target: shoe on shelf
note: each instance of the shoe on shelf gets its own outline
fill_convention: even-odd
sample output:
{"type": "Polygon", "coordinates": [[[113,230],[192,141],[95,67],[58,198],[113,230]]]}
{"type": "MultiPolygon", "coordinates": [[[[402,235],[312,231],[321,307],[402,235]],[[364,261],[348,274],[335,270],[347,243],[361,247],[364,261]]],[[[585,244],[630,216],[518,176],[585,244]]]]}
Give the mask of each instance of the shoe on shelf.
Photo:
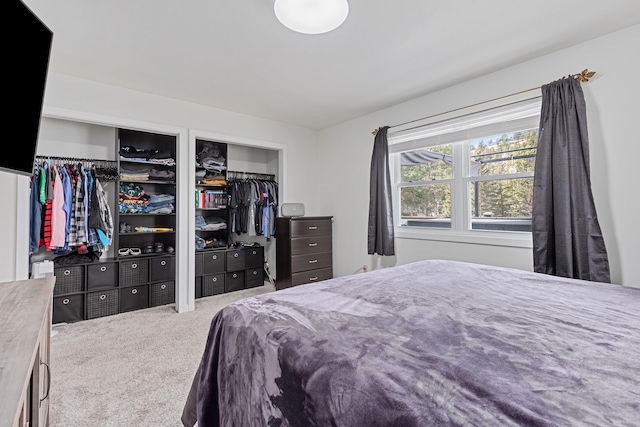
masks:
{"type": "Polygon", "coordinates": [[[154,247],[153,243],[145,243],[143,251],[144,254],[149,254],[154,252],[154,247]]]}
{"type": "Polygon", "coordinates": [[[166,248],[166,252],[169,253],[174,253],[174,248],[171,246],[167,246],[166,248]]]}
{"type": "Polygon", "coordinates": [[[156,253],[160,253],[164,252],[164,244],[161,242],[156,242],[155,245],[155,251],[156,253]]]}

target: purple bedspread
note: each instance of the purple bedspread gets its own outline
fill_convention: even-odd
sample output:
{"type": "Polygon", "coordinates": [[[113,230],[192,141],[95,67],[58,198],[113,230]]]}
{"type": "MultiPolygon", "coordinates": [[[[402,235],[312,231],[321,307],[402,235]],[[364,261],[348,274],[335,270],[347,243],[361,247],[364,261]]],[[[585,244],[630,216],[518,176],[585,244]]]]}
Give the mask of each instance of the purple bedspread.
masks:
{"type": "Polygon", "coordinates": [[[183,412],[182,423],[189,427],[198,421],[198,427],[219,426],[529,426],[640,426],[640,288],[567,279],[517,270],[449,261],[429,260],[305,285],[241,300],[223,309],[213,318],[206,347],[183,412]]]}

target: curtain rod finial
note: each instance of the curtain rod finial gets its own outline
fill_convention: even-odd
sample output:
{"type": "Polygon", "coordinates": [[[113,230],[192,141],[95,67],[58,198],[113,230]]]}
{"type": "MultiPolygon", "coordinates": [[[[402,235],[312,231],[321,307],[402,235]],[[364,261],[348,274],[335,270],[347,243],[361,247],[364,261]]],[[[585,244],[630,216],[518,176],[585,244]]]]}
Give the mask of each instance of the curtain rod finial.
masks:
{"type": "Polygon", "coordinates": [[[590,78],[594,76],[595,75],[595,71],[588,71],[588,69],[585,69],[579,73],[574,75],[574,79],[578,80],[581,82],[588,82],[590,78]]]}
{"type": "Polygon", "coordinates": [[[377,135],[377,134],[379,130],[379,128],[377,128],[372,131],[372,135],[375,135],[373,136],[377,135]]]}

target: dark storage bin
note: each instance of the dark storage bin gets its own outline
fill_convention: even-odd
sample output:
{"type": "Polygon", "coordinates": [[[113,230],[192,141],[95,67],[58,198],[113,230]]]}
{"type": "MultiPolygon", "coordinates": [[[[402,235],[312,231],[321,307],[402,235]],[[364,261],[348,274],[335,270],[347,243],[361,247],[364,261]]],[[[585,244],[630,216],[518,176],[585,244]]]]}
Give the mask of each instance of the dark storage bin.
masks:
{"type": "Polygon", "coordinates": [[[54,267],[54,273],[56,280],[54,290],[54,295],[76,293],[84,291],[84,265],[78,265],[76,266],[54,267]]]}
{"type": "Polygon", "coordinates": [[[244,271],[240,271],[238,272],[228,272],[226,273],[224,289],[225,289],[225,292],[229,292],[244,289],[245,284],[244,281],[244,271]]]}
{"type": "Polygon", "coordinates": [[[170,304],[175,302],[175,281],[168,281],[166,282],[154,283],[150,285],[150,306],[152,307],[170,304]]]}
{"type": "Polygon", "coordinates": [[[225,273],[220,273],[218,274],[206,275],[202,277],[202,296],[210,296],[224,293],[225,289],[224,287],[225,281],[225,273]]]}
{"type": "Polygon", "coordinates": [[[118,264],[114,262],[108,262],[102,263],[87,266],[87,291],[112,288],[117,288],[118,284],[118,264]]]}
{"type": "Polygon", "coordinates": [[[87,319],[91,319],[105,316],[118,314],[119,308],[118,290],[114,289],[112,290],[107,290],[100,292],[96,292],[88,293],[86,297],[87,315],[87,319]]]}
{"type": "Polygon", "coordinates": [[[225,271],[225,251],[208,251],[203,253],[203,274],[209,274],[223,272],[225,271]]]}
{"type": "Polygon", "coordinates": [[[195,255],[195,275],[200,277],[203,273],[204,275],[203,268],[203,261],[204,253],[198,251],[195,255]]]}
{"type": "Polygon", "coordinates": [[[57,297],[53,297],[53,309],[52,322],[53,324],[64,323],[71,323],[85,319],[84,318],[84,294],[75,294],[77,295],[72,295],[57,297]]]}
{"type": "Polygon", "coordinates": [[[147,308],[149,307],[149,285],[140,285],[124,288],[120,288],[120,312],[124,312],[147,308]]]}
{"type": "Polygon", "coordinates": [[[245,268],[249,269],[258,268],[262,268],[264,261],[264,247],[251,247],[245,249],[245,268]]]}
{"type": "Polygon", "coordinates": [[[195,278],[195,297],[196,299],[204,297],[203,296],[203,291],[202,284],[203,278],[204,277],[200,276],[195,278]]]}
{"type": "Polygon", "coordinates": [[[150,269],[149,273],[150,277],[149,282],[168,281],[175,281],[175,257],[171,256],[168,257],[162,257],[154,258],[150,259],[150,269]]]}
{"type": "Polygon", "coordinates": [[[263,268],[257,268],[255,269],[250,269],[245,271],[245,276],[246,288],[251,288],[264,285],[263,268]]]}
{"type": "Polygon", "coordinates": [[[230,250],[226,252],[226,271],[239,271],[245,269],[245,250],[230,250]]]}
{"type": "Polygon", "coordinates": [[[134,260],[120,261],[119,280],[119,286],[130,286],[148,282],[148,273],[149,259],[136,259],[134,260]]]}

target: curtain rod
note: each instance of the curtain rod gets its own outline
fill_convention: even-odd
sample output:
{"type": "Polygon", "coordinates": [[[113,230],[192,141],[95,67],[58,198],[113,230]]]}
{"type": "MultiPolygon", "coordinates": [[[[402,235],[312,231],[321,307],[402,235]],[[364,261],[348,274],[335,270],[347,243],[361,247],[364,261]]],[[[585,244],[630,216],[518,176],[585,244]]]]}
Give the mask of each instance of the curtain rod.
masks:
{"type": "MultiPolygon", "coordinates": [[[[391,126],[388,128],[392,128],[409,124],[431,118],[472,107],[484,104],[505,98],[540,89],[542,86],[532,88],[513,93],[473,104],[428,116],[402,123],[391,126]]],[[[591,77],[595,76],[595,71],[588,71],[588,69],[585,69],[579,73],[572,76],[573,78],[582,82],[588,82],[591,77]]],[[[371,132],[375,136],[380,128],[378,128],[371,132]]]]}

